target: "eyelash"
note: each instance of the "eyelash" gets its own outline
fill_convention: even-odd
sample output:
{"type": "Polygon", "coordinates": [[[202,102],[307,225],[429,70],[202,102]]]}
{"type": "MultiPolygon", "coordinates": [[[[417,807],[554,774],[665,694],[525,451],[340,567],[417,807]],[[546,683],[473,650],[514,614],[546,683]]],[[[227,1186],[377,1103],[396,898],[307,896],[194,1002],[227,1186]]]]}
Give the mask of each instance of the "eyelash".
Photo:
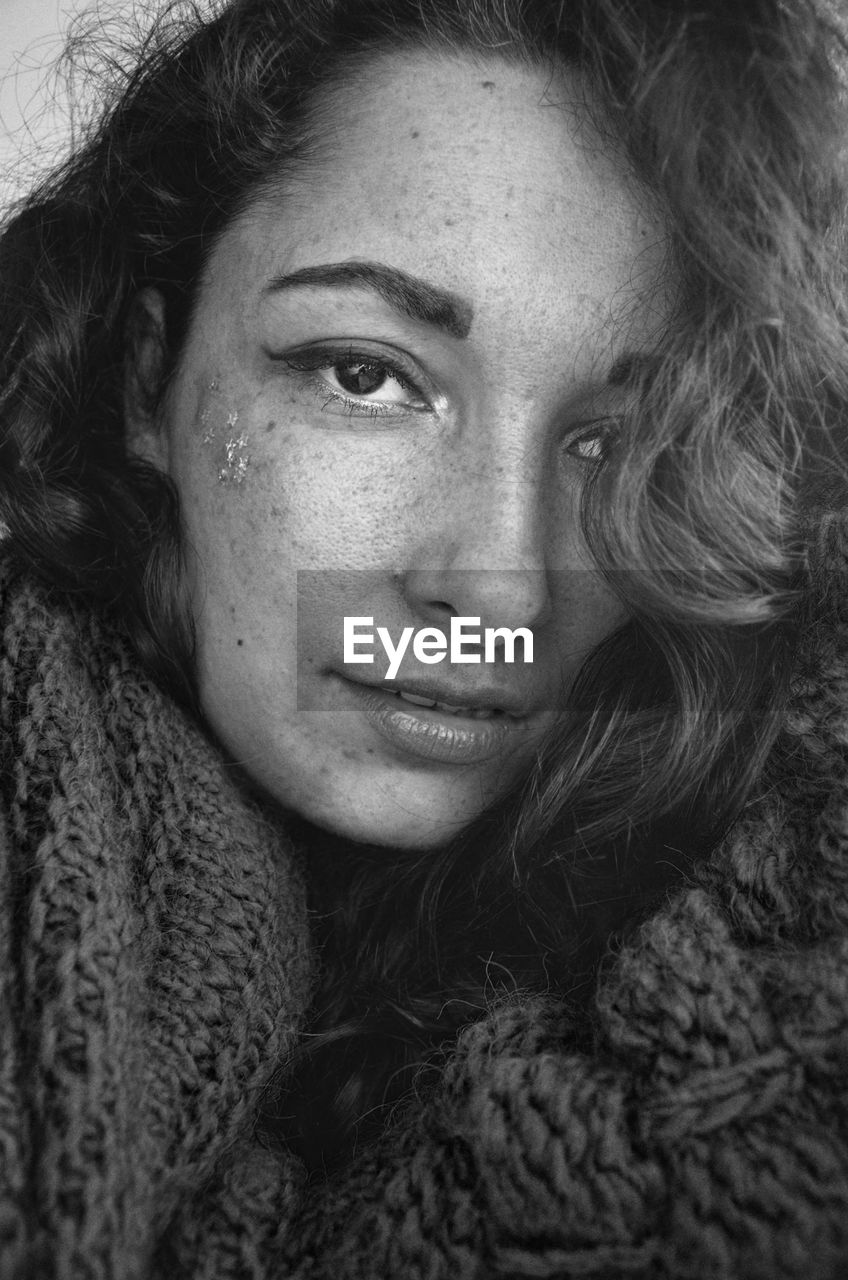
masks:
{"type": "MultiPolygon", "coordinates": [[[[351,417],[360,416],[373,419],[390,415],[402,409],[408,412],[423,412],[430,404],[402,362],[348,346],[343,348],[314,348],[290,355],[272,357],[294,372],[317,374],[320,369],[331,369],[348,365],[360,365],[365,369],[382,371],[422,402],[422,406],[405,406],[356,398],[332,387],[321,377],[309,379],[309,387],[322,402],[322,409],[333,403],[351,417]]],[[[622,420],[614,415],[604,415],[583,422],[565,446],[565,451],[581,463],[599,466],[607,460],[622,420]],[[577,446],[588,440],[600,440],[600,450],[594,454],[580,453],[577,446]]]]}
{"type": "Polygon", "coordinates": [[[275,357],[291,371],[316,374],[322,369],[332,369],[349,365],[359,365],[368,370],[379,371],[390,377],[422,403],[418,405],[405,405],[359,399],[330,386],[323,378],[315,377],[309,380],[310,389],[323,401],[323,407],[335,402],[349,416],[382,417],[399,411],[421,412],[430,407],[426,397],[401,362],[351,347],[341,348],[318,348],[282,357],[275,357]]]}

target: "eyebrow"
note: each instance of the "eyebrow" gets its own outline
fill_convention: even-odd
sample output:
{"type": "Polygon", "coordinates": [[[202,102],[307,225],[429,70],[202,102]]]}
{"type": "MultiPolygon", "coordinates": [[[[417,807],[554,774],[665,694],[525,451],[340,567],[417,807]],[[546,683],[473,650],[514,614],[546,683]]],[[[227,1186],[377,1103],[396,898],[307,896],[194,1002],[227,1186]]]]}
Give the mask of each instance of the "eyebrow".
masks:
{"type": "Polygon", "coordinates": [[[473,318],[473,308],[469,302],[454,293],[386,264],[370,261],[349,260],[341,262],[304,267],[272,279],[268,287],[269,291],[279,291],[298,287],[367,288],[377,293],[394,309],[424,323],[440,328],[453,337],[463,339],[468,336],[473,318]]]}

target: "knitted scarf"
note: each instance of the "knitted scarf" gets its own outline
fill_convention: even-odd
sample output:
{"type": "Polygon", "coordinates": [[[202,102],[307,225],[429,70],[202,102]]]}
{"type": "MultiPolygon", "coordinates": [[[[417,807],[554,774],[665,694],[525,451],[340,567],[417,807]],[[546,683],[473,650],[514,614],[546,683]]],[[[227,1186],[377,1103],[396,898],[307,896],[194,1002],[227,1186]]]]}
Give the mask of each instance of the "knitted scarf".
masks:
{"type": "MultiPolygon", "coordinates": [[[[136,667],[121,639],[102,621],[30,584],[7,563],[0,568],[0,729],[0,1275],[3,1280],[85,1277],[89,1280],[147,1280],[192,1196],[226,1166],[250,1181],[251,1162],[240,1150],[249,1137],[257,1097],[276,1062],[284,1060],[310,993],[305,896],[292,852],[244,800],[209,743],[136,667]]],[[[220,1195],[207,1253],[242,1248],[225,1215],[237,1215],[238,1187],[220,1195]]],[[[275,1171],[276,1214],[285,1213],[286,1184],[275,1171]]],[[[248,1274],[224,1268],[206,1274],[248,1274]]]]}
{"type": "Polygon", "coordinates": [[[567,1011],[551,997],[515,997],[463,1032],[439,1079],[398,1112],[386,1133],[330,1181],[305,1182],[296,1161],[266,1151],[250,1136],[259,1090],[290,1051],[311,983],[302,886],[292,850],[234,786],[213,747],[137,670],[122,640],[102,622],[6,568],[0,574],[4,636],[0,673],[3,810],[1,821],[0,1275],[130,1280],[483,1279],[487,1277],[653,1277],[669,1280],[842,1280],[848,1272],[848,602],[844,530],[825,525],[813,579],[820,617],[799,657],[790,705],[766,794],[758,796],[694,881],[677,890],[614,958],[598,983],[593,1052],[577,1051],[567,1011]]]}

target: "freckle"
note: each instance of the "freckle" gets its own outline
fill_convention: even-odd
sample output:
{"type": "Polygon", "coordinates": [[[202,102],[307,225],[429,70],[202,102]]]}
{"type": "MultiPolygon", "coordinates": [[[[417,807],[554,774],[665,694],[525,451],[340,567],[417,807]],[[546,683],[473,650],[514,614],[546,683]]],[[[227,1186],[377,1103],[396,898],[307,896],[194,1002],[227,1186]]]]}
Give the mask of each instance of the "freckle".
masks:
{"type": "Polygon", "coordinates": [[[490,80],[486,80],[480,83],[482,88],[492,91],[495,87],[495,82],[490,80]]]}
{"type": "Polygon", "coordinates": [[[456,225],[457,220],[453,218],[445,218],[444,223],[445,226],[448,227],[456,225]]]}
{"type": "Polygon", "coordinates": [[[237,641],[237,645],[238,647],[242,647],[244,642],[243,643],[243,639],[239,638],[237,641]]]}
{"type": "Polygon", "coordinates": [[[267,424],[265,429],[266,433],[270,433],[272,431],[276,428],[277,424],[276,420],[270,420],[267,424]]]}
{"type": "Polygon", "coordinates": [[[413,139],[417,138],[421,135],[420,134],[419,130],[412,130],[410,135],[413,139]]]}

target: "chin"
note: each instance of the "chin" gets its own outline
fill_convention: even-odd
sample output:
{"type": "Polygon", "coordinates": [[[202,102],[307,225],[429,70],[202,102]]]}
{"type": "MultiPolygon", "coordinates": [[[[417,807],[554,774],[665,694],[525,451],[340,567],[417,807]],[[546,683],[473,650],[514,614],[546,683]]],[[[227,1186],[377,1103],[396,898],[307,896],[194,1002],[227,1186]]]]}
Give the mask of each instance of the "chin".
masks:
{"type": "Polygon", "coordinates": [[[442,848],[471,824],[478,815],[473,814],[464,819],[446,819],[440,822],[434,821],[432,815],[418,817],[413,813],[400,811],[389,815],[379,815],[367,812],[359,813],[314,810],[299,808],[299,815],[315,825],[335,835],[363,844],[380,847],[406,849],[442,848]]]}

